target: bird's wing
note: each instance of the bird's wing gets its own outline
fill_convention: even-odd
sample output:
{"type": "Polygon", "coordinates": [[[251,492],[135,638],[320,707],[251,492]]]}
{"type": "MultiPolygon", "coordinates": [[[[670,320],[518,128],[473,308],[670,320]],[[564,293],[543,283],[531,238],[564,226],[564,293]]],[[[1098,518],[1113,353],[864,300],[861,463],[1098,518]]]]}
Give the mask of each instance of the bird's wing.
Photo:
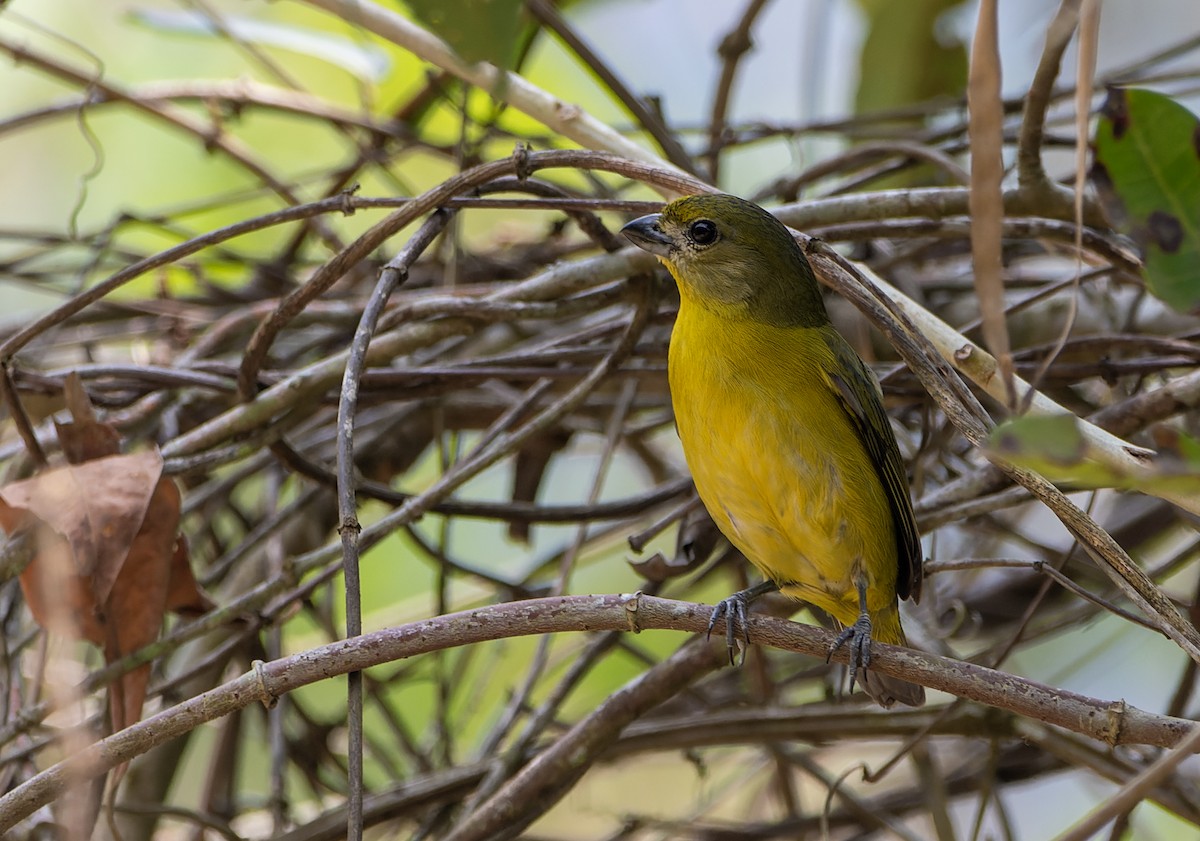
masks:
{"type": "Polygon", "coordinates": [[[897,592],[900,597],[919,601],[923,575],[923,553],[913,511],[904,463],[889,420],[884,409],[878,384],[873,374],[839,335],[834,334],[828,342],[835,359],[834,369],[825,372],[840,402],[850,417],[865,448],[876,468],[893,516],[898,554],[897,592]]]}

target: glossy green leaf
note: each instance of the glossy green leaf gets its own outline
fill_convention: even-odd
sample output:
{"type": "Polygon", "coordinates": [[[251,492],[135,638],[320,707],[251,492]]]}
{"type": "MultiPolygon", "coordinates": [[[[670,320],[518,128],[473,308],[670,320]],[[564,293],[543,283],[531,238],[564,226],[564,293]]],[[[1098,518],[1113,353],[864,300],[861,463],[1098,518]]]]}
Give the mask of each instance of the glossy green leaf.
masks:
{"type": "Polygon", "coordinates": [[[1148,90],[1110,88],[1096,131],[1091,179],[1112,225],[1138,243],[1145,263],[1144,276],[1150,292],[1180,312],[1200,309],[1200,119],[1169,97],[1148,90]]]}

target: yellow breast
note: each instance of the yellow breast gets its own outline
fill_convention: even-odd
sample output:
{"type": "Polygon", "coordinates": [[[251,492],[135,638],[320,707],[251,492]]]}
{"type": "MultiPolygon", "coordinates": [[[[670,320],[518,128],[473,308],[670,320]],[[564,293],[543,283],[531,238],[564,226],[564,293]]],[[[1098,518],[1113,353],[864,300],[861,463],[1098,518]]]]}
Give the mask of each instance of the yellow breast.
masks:
{"type": "Polygon", "coordinates": [[[786,593],[815,604],[848,625],[858,615],[855,575],[867,574],[870,611],[894,608],[897,561],[892,515],[876,470],[824,372],[833,369],[833,356],[819,328],[780,328],[725,318],[685,300],[671,338],[669,357],[669,377],[676,420],[685,455],[702,500],[727,538],[786,593]]]}

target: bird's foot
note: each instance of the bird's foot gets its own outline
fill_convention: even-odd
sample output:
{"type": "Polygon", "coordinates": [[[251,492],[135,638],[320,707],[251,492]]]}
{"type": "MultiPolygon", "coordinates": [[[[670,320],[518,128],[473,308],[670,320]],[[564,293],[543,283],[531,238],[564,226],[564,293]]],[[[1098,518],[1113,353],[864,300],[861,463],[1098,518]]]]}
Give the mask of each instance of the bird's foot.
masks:
{"type": "Polygon", "coordinates": [[[743,663],[750,643],[747,622],[749,605],[758,597],[777,588],[774,582],[766,581],[752,587],[735,593],[714,606],[707,628],[706,638],[710,638],[716,624],[724,617],[726,624],[726,641],[731,665],[739,665],[736,656],[739,628],[743,644],[741,658],[743,663]]]}
{"type": "Polygon", "coordinates": [[[833,643],[828,651],[826,661],[828,663],[833,654],[845,644],[849,643],[850,658],[849,662],[850,678],[850,691],[853,691],[860,667],[864,672],[869,668],[871,656],[871,642],[872,624],[868,614],[864,611],[853,624],[844,628],[833,643]]]}

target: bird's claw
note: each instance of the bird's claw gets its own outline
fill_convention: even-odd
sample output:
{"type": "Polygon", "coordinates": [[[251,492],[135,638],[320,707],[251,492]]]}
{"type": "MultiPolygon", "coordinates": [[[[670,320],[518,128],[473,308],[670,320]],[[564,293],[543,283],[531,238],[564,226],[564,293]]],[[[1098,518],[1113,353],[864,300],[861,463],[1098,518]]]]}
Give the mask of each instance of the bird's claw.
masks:
{"type": "Polygon", "coordinates": [[[717,604],[713,609],[708,626],[706,638],[711,638],[711,634],[717,622],[725,617],[726,623],[726,639],[731,665],[738,665],[735,655],[738,640],[737,629],[741,627],[743,648],[740,662],[744,662],[750,642],[747,618],[749,605],[761,595],[777,590],[778,586],[774,581],[766,580],[752,587],[735,593],[717,604]]]}
{"type": "Polygon", "coordinates": [[[716,623],[724,618],[726,622],[726,641],[731,665],[739,665],[736,656],[738,638],[737,631],[741,629],[743,643],[741,657],[743,664],[750,642],[747,621],[749,599],[743,590],[728,597],[715,605],[711,614],[707,630],[706,638],[710,638],[716,623]]]}
{"type": "Polygon", "coordinates": [[[871,657],[871,641],[872,624],[870,618],[866,613],[861,613],[854,624],[843,629],[828,650],[826,661],[828,663],[835,652],[841,648],[844,644],[849,643],[849,687],[852,692],[860,667],[864,672],[869,668],[871,657]]]}

